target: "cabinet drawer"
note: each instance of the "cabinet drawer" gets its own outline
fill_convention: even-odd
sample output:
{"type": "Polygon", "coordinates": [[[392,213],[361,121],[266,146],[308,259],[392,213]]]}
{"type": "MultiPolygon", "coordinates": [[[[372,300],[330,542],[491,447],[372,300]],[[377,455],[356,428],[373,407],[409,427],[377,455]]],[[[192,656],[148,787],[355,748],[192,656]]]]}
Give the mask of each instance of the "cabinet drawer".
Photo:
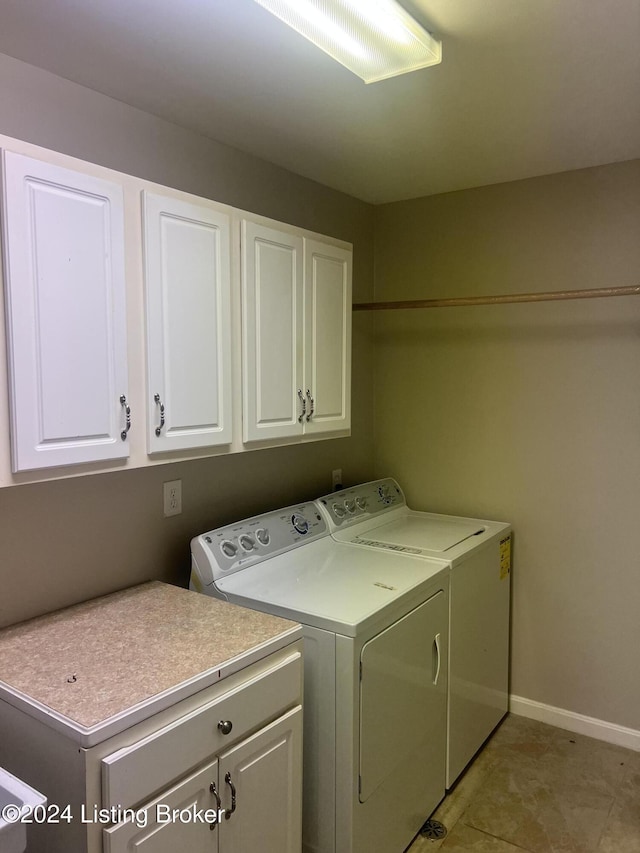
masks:
{"type": "Polygon", "coordinates": [[[273,719],[300,701],[302,672],[302,655],[296,651],[276,665],[256,675],[234,689],[215,698],[144,738],[105,757],[102,761],[102,803],[105,808],[117,807],[128,808],[145,800],[207,759],[273,719]],[[221,720],[232,722],[232,730],[226,735],[217,727],[221,720]]]}

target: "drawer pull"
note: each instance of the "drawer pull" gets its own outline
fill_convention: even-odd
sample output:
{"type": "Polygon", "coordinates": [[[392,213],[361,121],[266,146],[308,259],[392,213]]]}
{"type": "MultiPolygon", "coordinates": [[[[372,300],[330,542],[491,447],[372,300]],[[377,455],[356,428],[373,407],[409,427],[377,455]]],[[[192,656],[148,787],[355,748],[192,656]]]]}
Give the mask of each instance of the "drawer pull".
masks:
{"type": "Polygon", "coordinates": [[[220,720],[217,726],[220,732],[224,735],[228,735],[232,730],[233,725],[231,720],[220,720]]]}
{"type": "Polygon", "coordinates": [[[225,776],[225,781],[229,786],[231,790],[231,809],[225,811],[225,818],[227,821],[236,810],[236,790],[234,785],[232,781],[231,773],[227,772],[225,776]]]}

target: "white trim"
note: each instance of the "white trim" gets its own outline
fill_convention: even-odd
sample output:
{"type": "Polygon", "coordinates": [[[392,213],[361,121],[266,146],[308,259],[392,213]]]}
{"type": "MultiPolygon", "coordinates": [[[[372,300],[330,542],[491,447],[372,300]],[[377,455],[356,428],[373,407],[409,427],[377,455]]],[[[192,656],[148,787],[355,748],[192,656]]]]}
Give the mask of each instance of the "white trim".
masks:
{"type": "Polygon", "coordinates": [[[640,731],[566,710],[514,695],[510,695],[509,708],[511,713],[533,719],[577,733],[585,735],[610,743],[618,745],[640,752],[640,731]]]}

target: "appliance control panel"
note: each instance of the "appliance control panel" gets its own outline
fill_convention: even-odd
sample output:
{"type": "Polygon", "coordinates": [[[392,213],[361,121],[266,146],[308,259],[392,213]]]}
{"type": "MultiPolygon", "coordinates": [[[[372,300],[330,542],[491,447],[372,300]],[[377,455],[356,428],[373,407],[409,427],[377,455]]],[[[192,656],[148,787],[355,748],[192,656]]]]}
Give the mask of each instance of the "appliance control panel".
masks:
{"type": "Polygon", "coordinates": [[[227,575],[328,534],[328,527],[314,502],[289,507],[240,521],[230,525],[212,530],[193,539],[191,543],[192,563],[192,573],[196,572],[202,585],[206,586],[227,575]]]}
{"type": "Polygon", "coordinates": [[[375,517],[392,509],[406,505],[404,494],[397,483],[392,478],[386,478],[342,490],[323,497],[316,501],[331,530],[341,529],[370,517],[375,517]]]}

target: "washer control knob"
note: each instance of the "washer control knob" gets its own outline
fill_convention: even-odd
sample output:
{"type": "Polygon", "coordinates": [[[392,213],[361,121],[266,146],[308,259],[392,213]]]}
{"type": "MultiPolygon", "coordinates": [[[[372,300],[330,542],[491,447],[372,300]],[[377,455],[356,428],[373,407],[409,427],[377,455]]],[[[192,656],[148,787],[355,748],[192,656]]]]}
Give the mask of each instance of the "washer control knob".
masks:
{"type": "Polygon", "coordinates": [[[270,540],[270,535],[268,529],[264,528],[260,528],[256,530],[256,538],[261,545],[265,546],[269,544],[270,540]]]}
{"type": "Polygon", "coordinates": [[[332,510],[334,514],[337,518],[343,518],[345,515],[345,510],[343,506],[338,504],[332,504],[332,510]]]}
{"type": "Polygon", "coordinates": [[[244,534],[239,537],[239,543],[245,552],[249,552],[254,550],[255,546],[255,542],[253,538],[246,534],[244,534]]]}
{"type": "Polygon", "coordinates": [[[309,524],[307,520],[300,514],[297,513],[292,516],[291,521],[294,528],[299,534],[304,535],[308,532],[309,528],[309,524]]]}
{"type": "Polygon", "coordinates": [[[216,726],[223,735],[228,735],[232,730],[233,725],[231,720],[220,720],[216,726]]]}
{"type": "Polygon", "coordinates": [[[368,502],[366,497],[360,497],[356,498],[356,505],[359,509],[363,511],[367,508],[368,502]]]}
{"type": "Polygon", "coordinates": [[[229,558],[232,558],[236,556],[238,550],[236,545],[232,541],[228,540],[223,540],[220,545],[221,550],[224,555],[229,558]]]}
{"type": "Polygon", "coordinates": [[[355,501],[352,499],[346,499],[344,503],[346,509],[349,514],[351,514],[355,513],[356,505],[355,501]]]}

